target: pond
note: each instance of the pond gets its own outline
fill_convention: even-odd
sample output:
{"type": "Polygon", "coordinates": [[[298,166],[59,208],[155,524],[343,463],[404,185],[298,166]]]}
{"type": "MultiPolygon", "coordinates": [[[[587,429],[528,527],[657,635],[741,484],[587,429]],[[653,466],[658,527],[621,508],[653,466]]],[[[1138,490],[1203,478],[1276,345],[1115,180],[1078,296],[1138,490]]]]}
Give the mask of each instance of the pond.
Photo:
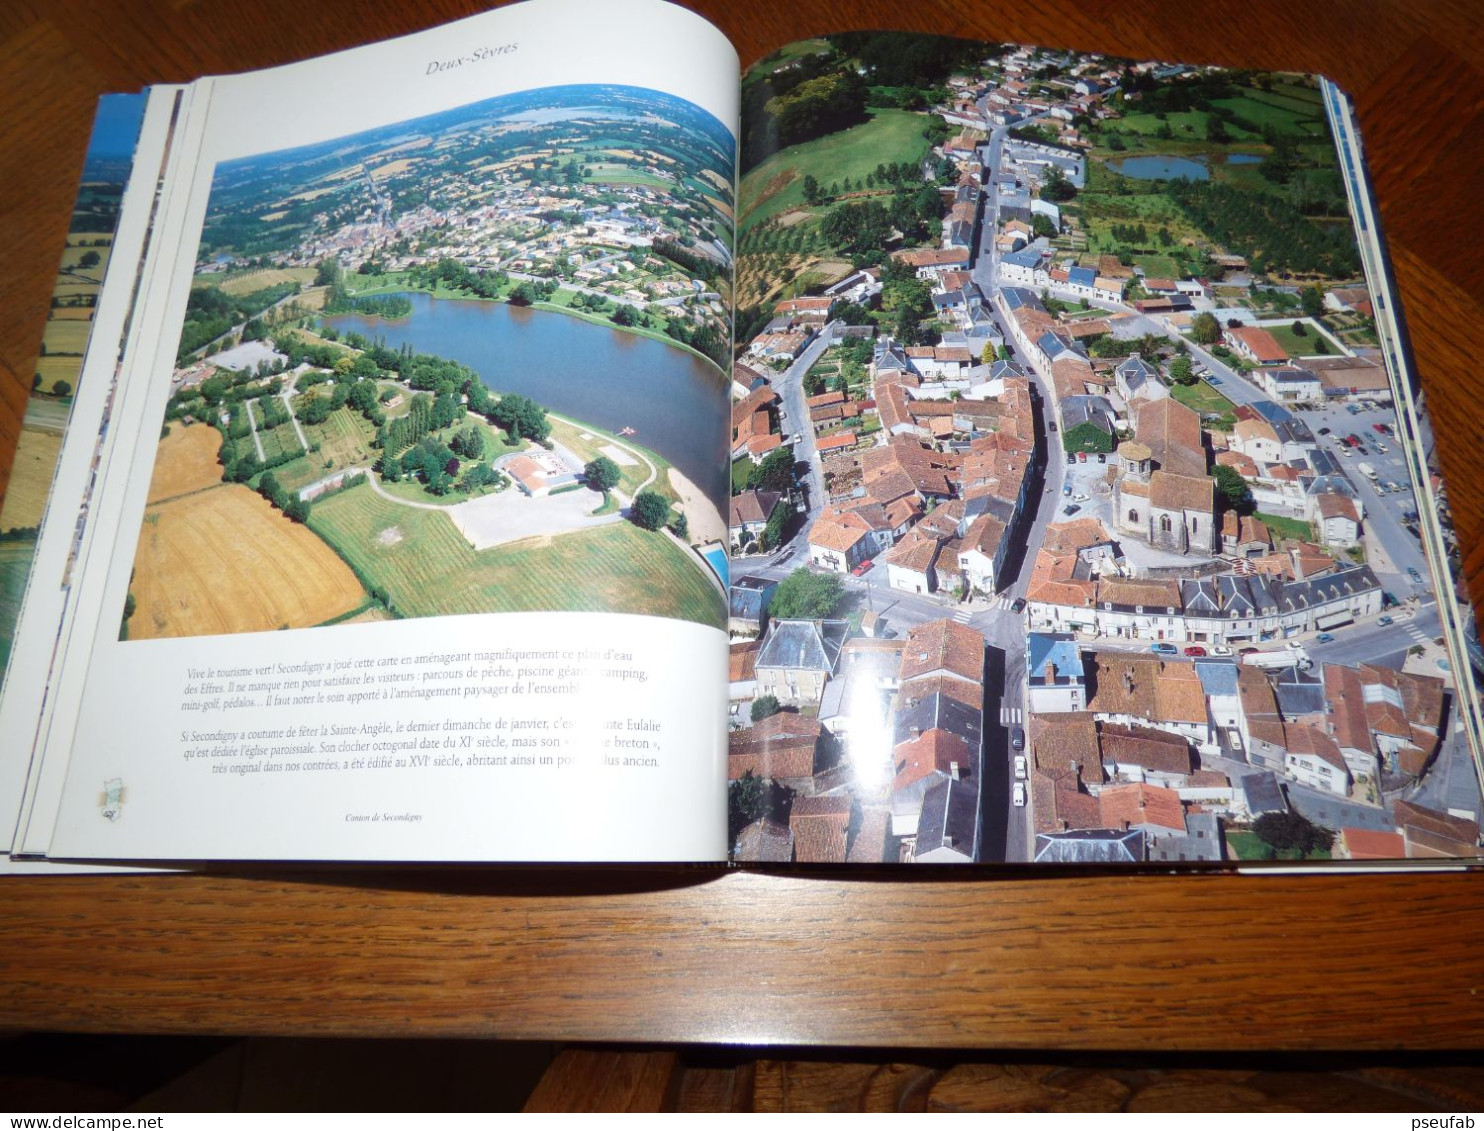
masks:
{"type": "Polygon", "coordinates": [[[1144,180],[1171,180],[1181,178],[1204,181],[1209,179],[1210,173],[1203,161],[1168,155],[1151,154],[1125,158],[1109,162],[1110,167],[1124,176],[1144,180]]]}

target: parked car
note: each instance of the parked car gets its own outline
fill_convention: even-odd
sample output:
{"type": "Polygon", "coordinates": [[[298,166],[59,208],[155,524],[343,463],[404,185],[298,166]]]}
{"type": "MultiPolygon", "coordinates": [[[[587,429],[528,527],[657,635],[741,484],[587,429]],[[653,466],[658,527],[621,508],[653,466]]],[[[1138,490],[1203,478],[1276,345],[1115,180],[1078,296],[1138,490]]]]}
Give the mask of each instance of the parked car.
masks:
{"type": "Polygon", "coordinates": [[[1097,456],[1097,462],[1100,464],[1106,464],[1107,460],[1106,453],[1099,453],[1097,456]]]}
{"type": "Polygon", "coordinates": [[[865,559],[852,569],[852,574],[856,576],[862,576],[874,567],[874,560],[870,559],[865,559]]]}
{"type": "Polygon", "coordinates": [[[1017,750],[1023,749],[1025,744],[1025,737],[1023,728],[1019,726],[1013,726],[1011,733],[1011,747],[1017,750]]]}
{"type": "Polygon", "coordinates": [[[1051,433],[1055,433],[1059,430],[1057,424],[1054,420],[1049,423],[1049,430],[1051,433]]]}
{"type": "Polygon", "coordinates": [[[1392,625],[1394,622],[1394,618],[1389,615],[1383,615],[1377,619],[1377,625],[1383,627],[1392,625]]]}
{"type": "Polygon", "coordinates": [[[1347,438],[1351,446],[1354,447],[1361,444],[1361,438],[1356,434],[1350,434],[1347,438]]]}
{"type": "Polygon", "coordinates": [[[1085,463],[1087,460],[1087,452],[1076,452],[1077,458],[1077,462],[1081,463],[1085,463]]]}
{"type": "Polygon", "coordinates": [[[1346,406],[1348,412],[1353,415],[1358,414],[1361,410],[1359,406],[1353,403],[1346,406]]]}
{"type": "Polygon", "coordinates": [[[1372,429],[1376,432],[1385,435],[1387,430],[1386,426],[1382,423],[1378,422],[1372,424],[1372,429]]]}
{"type": "Polygon", "coordinates": [[[1332,643],[1336,638],[1333,633],[1325,632],[1321,632],[1315,638],[1317,643],[1322,644],[1332,643]]]}
{"type": "Polygon", "coordinates": [[[1423,583],[1423,579],[1415,567],[1407,567],[1407,573],[1412,582],[1419,585],[1423,583]]]}
{"type": "Polygon", "coordinates": [[[1173,644],[1166,642],[1154,642],[1151,646],[1150,650],[1154,653],[1162,655],[1179,655],[1179,649],[1173,644]]]}
{"type": "Polygon", "coordinates": [[[1026,779],[1028,769],[1026,756],[1022,755],[1017,755],[1014,759],[1014,775],[1016,779],[1022,781],[1026,779]]]}
{"type": "Polygon", "coordinates": [[[1012,612],[1017,614],[1023,611],[1026,605],[1026,599],[1018,597],[1011,602],[1010,609],[1012,612]]]}
{"type": "Polygon", "coordinates": [[[1015,782],[1012,795],[1013,803],[1016,807],[1024,807],[1026,803],[1026,794],[1024,782],[1015,782]]]}
{"type": "Polygon", "coordinates": [[[1364,444],[1355,444],[1354,450],[1360,455],[1364,456],[1369,454],[1369,451],[1364,444]]]}
{"type": "Polygon", "coordinates": [[[1230,657],[1232,654],[1232,649],[1224,645],[1214,645],[1211,649],[1212,655],[1219,657],[1230,657]]]}
{"type": "Polygon", "coordinates": [[[1074,502],[1082,503],[1088,500],[1089,496],[1084,493],[1077,493],[1072,496],[1074,502]]]}
{"type": "Polygon", "coordinates": [[[1074,503],[1063,508],[1063,514],[1067,516],[1073,515],[1079,512],[1081,508],[1080,506],[1074,503]]]}
{"type": "Polygon", "coordinates": [[[1069,498],[1072,495],[1073,491],[1071,483],[1064,484],[1062,495],[1069,498]]]}
{"type": "Polygon", "coordinates": [[[1076,453],[1067,452],[1067,465],[1075,465],[1077,462],[1076,453]]]}
{"type": "Polygon", "coordinates": [[[1376,446],[1379,453],[1384,454],[1389,453],[1389,448],[1387,445],[1378,443],[1376,446]]]}
{"type": "Polygon", "coordinates": [[[1191,645],[1184,648],[1183,653],[1186,657],[1205,657],[1209,654],[1204,646],[1195,645],[1191,645]]]}
{"type": "Polygon", "coordinates": [[[1261,650],[1254,646],[1245,646],[1239,649],[1239,655],[1246,656],[1256,654],[1261,650]]]}
{"type": "Polygon", "coordinates": [[[1331,434],[1331,430],[1326,427],[1322,427],[1317,430],[1317,435],[1321,436],[1325,436],[1331,434]]]}

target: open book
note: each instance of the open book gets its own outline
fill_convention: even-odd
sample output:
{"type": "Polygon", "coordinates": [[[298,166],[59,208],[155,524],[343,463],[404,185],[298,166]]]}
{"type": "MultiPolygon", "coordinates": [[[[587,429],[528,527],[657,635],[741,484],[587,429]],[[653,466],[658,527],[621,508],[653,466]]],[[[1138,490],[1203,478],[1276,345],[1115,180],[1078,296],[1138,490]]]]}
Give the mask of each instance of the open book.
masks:
{"type": "Polygon", "coordinates": [[[735,52],[714,27],[658,0],[534,0],[414,36],[256,74],[209,78],[111,104],[96,136],[131,154],[114,192],[87,180],[61,287],[28,426],[54,437],[18,472],[0,519],[1,611],[17,617],[0,713],[0,809],[13,861],[325,860],[1170,863],[1277,859],[1458,862],[1479,854],[1481,723],[1445,508],[1418,386],[1408,370],[1350,106],[1325,80],[888,33],[854,33],[794,44],[740,75],[735,52]],[[51,343],[86,357],[61,376],[51,343]]]}

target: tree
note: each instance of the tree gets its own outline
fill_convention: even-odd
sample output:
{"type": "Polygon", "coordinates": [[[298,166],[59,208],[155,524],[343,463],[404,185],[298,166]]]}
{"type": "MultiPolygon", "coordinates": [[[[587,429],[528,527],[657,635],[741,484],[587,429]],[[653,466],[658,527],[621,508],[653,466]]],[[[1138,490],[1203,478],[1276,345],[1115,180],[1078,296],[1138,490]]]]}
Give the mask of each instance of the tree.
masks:
{"type": "Polygon", "coordinates": [[[1205,345],[1213,344],[1219,340],[1221,332],[1220,324],[1214,315],[1208,312],[1203,312],[1196,315],[1191,324],[1192,336],[1197,343],[1205,345]]]}
{"type": "Polygon", "coordinates": [[[845,586],[837,573],[814,573],[806,568],[800,568],[783,580],[775,592],[769,613],[776,619],[818,619],[832,616],[843,596],[845,586]]]}
{"type": "Polygon", "coordinates": [[[53,394],[57,396],[68,396],[72,391],[72,387],[68,381],[64,380],[58,380],[54,382],[52,390],[53,394]]]}
{"type": "Polygon", "coordinates": [[[1176,357],[1169,367],[1169,374],[1171,379],[1182,385],[1189,385],[1194,384],[1195,380],[1192,363],[1188,356],[1176,357]]]}
{"type": "Polygon", "coordinates": [[[510,393],[503,396],[489,411],[489,419],[504,429],[513,437],[524,437],[541,442],[550,435],[550,425],[544,408],[537,402],[523,395],[510,393]]]}
{"type": "Polygon", "coordinates": [[[747,489],[788,492],[795,485],[793,468],[794,462],[793,449],[787,446],[779,446],[748,472],[747,489]]]}
{"type": "Polygon", "coordinates": [[[1033,235],[1037,237],[1054,238],[1058,233],[1057,227],[1050,218],[1038,212],[1032,215],[1032,223],[1033,235]]]}
{"type": "Polygon", "coordinates": [[[1301,308],[1305,316],[1311,318],[1319,318],[1324,312],[1324,296],[1322,290],[1316,285],[1311,285],[1302,289],[1299,296],[1301,308]]]}
{"type": "Polygon", "coordinates": [[[1296,320],[1290,326],[1291,332],[1298,337],[1303,337],[1307,335],[1307,331],[1302,321],[1296,320]]]}
{"type": "Polygon", "coordinates": [[[1041,186],[1041,197],[1046,200],[1056,202],[1068,201],[1077,195],[1077,190],[1075,186],[1068,182],[1061,169],[1051,165],[1041,186]]]}
{"type": "Polygon", "coordinates": [[[769,693],[756,698],[751,706],[750,712],[752,722],[756,723],[780,712],[781,707],[777,697],[769,693]]]}
{"type": "Polygon", "coordinates": [[[780,504],[774,508],[767,521],[764,532],[764,541],[768,549],[775,549],[782,543],[789,514],[789,510],[787,506],[780,504]]]}
{"type": "Polygon", "coordinates": [[[1291,810],[1265,812],[1253,823],[1252,832],[1274,851],[1296,850],[1302,858],[1316,852],[1329,850],[1335,835],[1332,830],[1316,825],[1300,814],[1291,810]]]}
{"type": "Polygon", "coordinates": [[[676,516],[671,526],[672,531],[676,537],[684,541],[688,539],[689,531],[688,517],[682,512],[677,512],[676,516]]]}
{"type": "Polygon", "coordinates": [[[666,498],[653,490],[646,489],[641,491],[635,496],[631,509],[631,517],[635,524],[646,530],[658,531],[669,518],[670,504],[666,498]]]}
{"type": "Polygon", "coordinates": [[[822,203],[824,197],[817,179],[811,174],[805,174],[802,185],[806,203],[812,206],[822,203]]]}
{"type": "Polygon", "coordinates": [[[1227,506],[1240,515],[1251,514],[1255,506],[1251,489],[1244,477],[1232,467],[1217,464],[1212,473],[1218,489],[1224,498],[1227,506]]]}
{"type": "Polygon", "coordinates": [[[594,489],[607,493],[617,486],[621,477],[621,471],[613,460],[605,456],[599,456],[584,465],[583,475],[585,482],[594,489]]]}
{"type": "Polygon", "coordinates": [[[512,305],[523,306],[529,306],[535,303],[539,296],[530,282],[523,281],[515,287],[509,296],[508,300],[512,305]]]}
{"type": "Polygon", "coordinates": [[[97,266],[101,261],[100,255],[97,251],[89,250],[82,255],[79,260],[79,267],[87,269],[97,266]]]}

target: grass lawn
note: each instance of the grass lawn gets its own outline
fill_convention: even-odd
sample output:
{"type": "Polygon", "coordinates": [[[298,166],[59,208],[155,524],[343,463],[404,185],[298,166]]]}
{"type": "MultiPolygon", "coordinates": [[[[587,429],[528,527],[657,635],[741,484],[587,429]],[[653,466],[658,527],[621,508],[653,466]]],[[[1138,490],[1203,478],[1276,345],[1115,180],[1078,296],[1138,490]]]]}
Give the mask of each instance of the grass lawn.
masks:
{"type": "Polygon", "coordinates": [[[1135,266],[1142,268],[1148,277],[1153,278],[1177,279],[1182,277],[1183,271],[1180,265],[1168,256],[1135,254],[1135,266]]]}
{"type": "MultiPolygon", "coordinates": [[[[636,444],[629,438],[617,438],[602,430],[585,425],[570,424],[549,414],[548,418],[552,429],[551,438],[566,447],[585,464],[598,457],[608,455],[600,449],[610,443],[623,448],[634,447],[642,451],[657,471],[656,480],[648,486],[676,503],[681,502],[670,486],[667,470],[670,464],[648,449],[636,444]],[[583,439],[584,433],[592,438],[583,439]]],[[[651,474],[651,469],[642,460],[630,465],[615,462],[619,467],[621,475],[617,489],[631,497],[651,474]]]]}
{"type": "Polygon", "coordinates": [[[804,208],[803,177],[813,174],[824,189],[836,181],[858,181],[875,171],[878,164],[920,160],[929,145],[920,132],[928,119],[922,114],[892,109],[872,109],[870,122],[782,150],[743,176],[738,199],[753,201],[751,208],[741,216],[738,233],[739,239],[752,226],[792,208],[804,208]]]}
{"type": "Polygon", "coordinates": [[[1219,426],[1225,430],[1235,426],[1234,404],[1203,380],[1187,386],[1177,384],[1170,387],[1170,393],[1175,400],[1195,410],[1201,414],[1219,414],[1222,419],[1219,426]]]}
{"type": "MultiPolygon", "coordinates": [[[[393,483],[386,482],[383,478],[379,484],[387,494],[413,502],[438,506],[452,506],[493,493],[498,489],[493,485],[468,493],[452,489],[442,496],[436,496],[425,490],[421,482],[417,480],[403,480],[393,483]]],[[[504,489],[518,490],[506,479],[504,489]]],[[[467,464],[461,464],[460,477],[464,474],[467,464]]]]}
{"type": "Polygon", "coordinates": [[[744,457],[732,462],[731,467],[731,489],[734,494],[745,490],[750,472],[755,465],[750,458],[744,457]]]}
{"type": "Polygon", "coordinates": [[[1291,357],[1299,357],[1327,353],[1331,355],[1339,355],[1341,351],[1333,340],[1307,324],[1303,326],[1307,333],[1302,336],[1294,333],[1289,323],[1281,325],[1270,325],[1261,327],[1272,335],[1279,345],[1291,357]],[[1325,342],[1326,350],[1319,350],[1318,343],[1321,339],[1325,342]]]}
{"type": "Polygon", "coordinates": [[[1326,860],[1331,859],[1331,852],[1327,850],[1320,850],[1307,857],[1302,856],[1297,850],[1287,849],[1276,852],[1271,858],[1268,854],[1271,850],[1253,833],[1249,831],[1228,829],[1225,834],[1228,857],[1240,860],[1265,860],[1270,858],[1280,860],[1326,860]]]}
{"type": "Polygon", "coordinates": [[[1311,523],[1291,517],[1279,516],[1258,512],[1253,516],[1266,525],[1275,538],[1291,538],[1312,541],[1314,537],[1314,531],[1311,523]]]}
{"type": "Polygon", "coordinates": [[[617,611],[672,617],[720,627],[727,612],[720,594],[680,547],[663,534],[643,531],[626,521],[545,539],[533,539],[475,552],[442,512],[401,507],[362,487],[322,501],[312,511],[309,526],[353,565],[363,579],[388,591],[396,612],[411,617],[510,611],[617,611]]]}

